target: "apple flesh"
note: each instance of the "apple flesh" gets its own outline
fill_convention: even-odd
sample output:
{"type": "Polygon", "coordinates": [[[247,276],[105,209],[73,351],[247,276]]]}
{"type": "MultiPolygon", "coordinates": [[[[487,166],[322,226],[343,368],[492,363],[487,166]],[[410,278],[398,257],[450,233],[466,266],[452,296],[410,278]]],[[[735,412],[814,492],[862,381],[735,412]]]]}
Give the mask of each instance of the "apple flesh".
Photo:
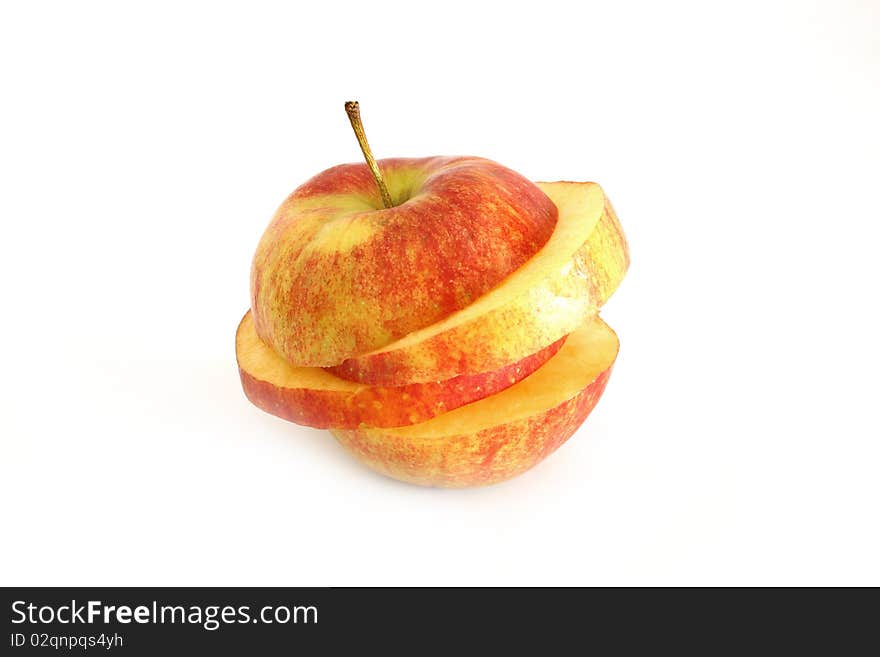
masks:
{"type": "Polygon", "coordinates": [[[575,432],[596,404],[605,387],[618,351],[619,343],[613,331],[598,317],[569,336],[556,354],[530,376],[501,392],[418,424],[397,428],[330,429],[338,441],[364,464],[385,475],[406,482],[428,486],[449,487],[479,486],[500,482],[524,472],[551,454],[575,432]]]}
{"type": "Polygon", "coordinates": [[[258,245],[251,270],[251,305],[257,334],[277,353],[295,366],[331,366],[357,355],[376,350],[463,309],[503,281],[542,248],[552,234],[557,220],[557,207],[534,183],[495,162],[475,157],[434,157],[418,159],[391,159],[378,162],[396,206],[384,209],[373,177],[365,164],[341,165],[322,172],[293,192],[279,208],[258,245]]]}
{"type": "Polygon", "coordinates": [[[558,219],[555,230],[543,248],[531,259],[494,289],[470,305],[439,322],[409,335],[383,348],[352,357],[329,370],[340,377],[373,385],[396,386],[408,383],[450,379],[471,372],[496,370],[538,351],[576,329],[597,311],[619,285],[629,265],[628,247],[615,212],[598,184],[592,183],[537,183],[558,208],[558,219]]]}
{"type": "Polygon", "coordinates": [[[242,320],[236,334],[236,351],[242,385],[247,398],[262,410],[295,423],[318,428],[355,428],[363,424],[375,427],[394,427],[421,422],[505,389],[532,373],[558,351],[563,339],[538,352],[496,371],[463,375],[447,381],[420,383],[397,387],[369,386],[341,379],[320,368],[294,367],[278,355],[261,340],[255,330],[252,314],[248,312],[242,320]]]}

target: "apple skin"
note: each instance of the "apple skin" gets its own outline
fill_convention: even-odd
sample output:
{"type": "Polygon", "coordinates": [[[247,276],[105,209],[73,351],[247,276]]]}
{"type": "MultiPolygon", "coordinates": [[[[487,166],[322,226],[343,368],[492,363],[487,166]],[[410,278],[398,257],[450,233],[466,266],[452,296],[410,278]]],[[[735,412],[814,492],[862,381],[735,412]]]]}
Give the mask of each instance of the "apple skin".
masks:
{"type": "Polygon", "coordinates": [[[363,428],[351,430],[331,429],[332,433],[344,448],[364,464],[383,475],[412,484],[435,487],[456,488],[491,485],[515,477],[536,465],[565,443],[584,422],[602,395],[611,372],[610,366],[577,395],[542,413],[489,428],[473,434],[417,439],[385,433],[381,429],[363,428]]]}
{"type": "Polygon", "coordinates": [[[413,382],[448,379],[473,371],[492,371],[539,350],[574,330],[603,305],[617,288],[624,277],[630,262],[627,242],[613,206],[596,183],[538,183],[553,199],[553,187],[572,185],[592,189],[601,195],[601,216],[565,272],[554,272],[504,305],[469,321],[416,342],[404,341],[399,348],[394,343],[385,349],[356,356],[327,369],[339,377],[371,385],[397,386],[413,382]]]}
{"type": "Polygon", "coordinates": [[[236,349],[242,386],[247,398],[260,409],[294,423],[317,428],[356,428],[363,424],[373,427],[397,427],[426,421],[438,415],[504,390],[532,373],[560,350],[564,338],[538,352],[495,371],[460,376],[447,381],[420,383],[397,387],[367,386],[337,379],[319,368],[295,368],[279,357],[254,334],[252,317],[249,312],[242,320],[236,335],[236,349]]]}
{"type": "Polygon", "coordinates": [[[589,259],[589,282],[591,297],[600,308],[604,305],[617,289],[625,276],[630,264],[629,246],[616,213],[610,201],[606,195],[605,200],[605,210],[596,228],[591,235],[588,243],[589,259]]]}
{"type": "Polygon", "coordinates": [[[396,206],[384,209],[375,183],[365,163],[341,165],[322,172],[293,192],[279,208],[257,247],[251,271],[251,306],[259,336],[291,364],[299,366],[333,366],[353,356],[375,350],[462,309],[513,273],[546,243],[556,225],[557,208],[533,182],[490,160],[470,156],[380,160],[379,164],[396,206]]]}

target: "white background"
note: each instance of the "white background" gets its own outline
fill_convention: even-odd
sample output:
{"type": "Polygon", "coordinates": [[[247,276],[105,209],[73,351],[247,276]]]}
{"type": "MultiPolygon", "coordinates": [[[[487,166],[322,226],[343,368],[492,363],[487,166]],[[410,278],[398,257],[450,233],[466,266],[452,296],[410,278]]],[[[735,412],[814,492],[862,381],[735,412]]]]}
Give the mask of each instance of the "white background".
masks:
{"type": "Polygon", "coordinates": [[[691,3],[373,2],[350,3],[4,3],[0,15],[0,190],[3,367],[0,400],[0,583],[8,585],[723,584],[880,584],[877,257],[880,210],[880,5],[875,1],[691,3]],[[361,157],[341,105],[358,98],[377,156],[472,154],[490,157],[533,178],[600,181],[619,212],[632,248],[633,268],[603,314],[620,335],[622,351],[606,395],[582,429],[548,461],[510,483],[465,492],[419,489],[377,476],[349,458],[328,433],[289,425],[250,406],[240,390],[233,350],[233,332],[247,305],[250,257],[274,209],[295,186],[326,167],[361,157]]]}

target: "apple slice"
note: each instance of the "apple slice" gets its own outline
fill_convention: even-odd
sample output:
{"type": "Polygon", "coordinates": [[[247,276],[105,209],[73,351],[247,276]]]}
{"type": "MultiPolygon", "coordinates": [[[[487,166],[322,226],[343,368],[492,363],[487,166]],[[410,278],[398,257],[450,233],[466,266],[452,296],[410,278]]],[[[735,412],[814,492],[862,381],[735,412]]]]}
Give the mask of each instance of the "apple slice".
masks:
{"type": "Polygon", "coordinates": [[[469,305],[527,262],[549,239],[557,222],[557,208],[533,182],[493,161],[472,157],[428,157],[379,160],[394,205],[383,207],[374,178],[365,164],[342,165],[326,170],[300,186],[279,208],[256,249],[251,274],[251,304],[258,334],[291,364],[302,366],[332,366],[354,356],[386,346],[414,331],[428,326],[469,305]]]}
{"type": "Polygon", "coordinates": [[[602,394],[618,351],[619,342],[612,329],[597,317],[569,336],[558,353],[530,376],[501,392],[419,424],[393,429],[360,428],[353,430],[330,430],[340,443],[366,465],[388,476],[415,484],[445,487],[461,487],[491,484],[513,477],[538,463],[564,443],[584,421],[602,394]]]}
{"type": "Polygon", "coordinates": [[[558,219],[555,230],[543,248],[501,284],[465,308],[430,326],[412,333],[383,348],[352,358],[328,369],[340,377],[374,385],[396,386],[416,382],[445,380],[470,372],[491,371],[536,352],[574,330],[597,311],[619,285],[629,265],[628,249],[621,227],[610,203],[597,183],[556,182],[536,184],[558,207],[558,219]]]}
{"type": "Polygon", "coordinates": [[[274,352],[256,333],[252,313],[248,312],[241,322],[236,334],[236,350],[242,384],[247,398],[262,410],[296,423],[319,428],[354,428],[363,423],[376,427],[393,427],[422,422],[435,416],[503,390],[532,373],[559,350],[564,338],[542,350],[503,368],[490,372],[460,376],[447,381],[420,383],[397,387],[368,386],[341,379],[320,368],[294,367],[274,352]]]}

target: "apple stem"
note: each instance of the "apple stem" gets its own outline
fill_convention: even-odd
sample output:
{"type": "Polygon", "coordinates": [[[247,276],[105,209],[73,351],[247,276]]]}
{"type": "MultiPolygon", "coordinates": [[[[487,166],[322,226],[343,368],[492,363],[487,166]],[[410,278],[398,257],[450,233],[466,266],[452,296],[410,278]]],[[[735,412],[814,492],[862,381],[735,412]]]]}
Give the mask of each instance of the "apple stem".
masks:
{"type": "Polygon", "coordinates": [[[385,208],[391,208],[394,204],[377,163],[373,155],[367,140],[360,114],[358,101],[347,101],[345,104],[345,109],[367,164],[373,176],[382,198],[383,204],[385,208]]]}

